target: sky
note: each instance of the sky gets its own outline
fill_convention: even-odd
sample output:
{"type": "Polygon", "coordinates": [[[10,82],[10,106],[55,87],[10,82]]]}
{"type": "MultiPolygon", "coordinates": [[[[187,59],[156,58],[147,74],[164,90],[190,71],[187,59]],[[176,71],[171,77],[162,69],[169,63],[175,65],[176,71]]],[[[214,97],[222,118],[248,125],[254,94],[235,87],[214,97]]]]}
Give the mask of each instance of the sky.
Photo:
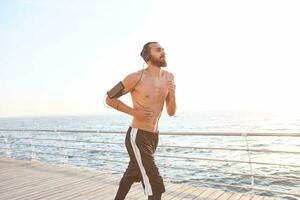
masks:
{"type": "MultiPolygon", "coordinates": [[[[149,41],[157,41],[165,48],[168,65],[166,69],[174,74],[175,78],[178,111],[217,111],[246,110],[300,115],[300,77],[300,2],[296,0],[254,0],[250,1],[236,0],[212,0],[208,1],[196,0],[154,0],[150,1],[132,0],[112,0],[108,1],[94,0],[83,1],[75,0],[16,0],[8,1],[0,0],[0,117],[68,115],[89,115],[118,112],[107,107],[104,103],[105,92],[130,73],[142,69],[143,61],[139,54],[144,44],[149,41]]],[[[130,97],[127,95],[121,99],[131,105],[130,97]]]]}

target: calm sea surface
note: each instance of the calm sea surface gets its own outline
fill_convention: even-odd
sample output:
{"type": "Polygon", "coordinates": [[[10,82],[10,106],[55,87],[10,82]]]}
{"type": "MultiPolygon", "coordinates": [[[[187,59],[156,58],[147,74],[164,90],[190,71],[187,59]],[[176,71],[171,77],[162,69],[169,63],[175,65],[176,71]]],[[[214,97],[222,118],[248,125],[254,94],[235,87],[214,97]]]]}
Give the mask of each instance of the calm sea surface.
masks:
{"type": "MultiPolygon", "coordinates": [[[[253,193],[253,191],[225,186],[215,185],[213,183],[232,185],[238,186],[251,184],[251,178],[237,173],[255,173],[261,175],[287,177],[291,180],[255,177],[254,182],[255,186],[275,190],[287,192],[300,193],[300,181],[293,178],[300,178],[300,167],[293,167],[271,166],[267,165],[229,162],[235,160],[257,162],[263,162],[293,165],[300,165],[300,154],[284,153],[268,153],[260,152],[234,151],[173,147],[165,147],[170,146],[203,147],[218,148],[234,148],[265,149],[287,151],[300,151],[300,137],[256,137],[212,136],[189,136],[185,135],[173,136],[161,135],[156,155],[156,162],[165,181],[182,182],[197,186],[218,188],[223,190],[253,193]],[[183,159],[179,157],[191,157],[197,159],[183,159]],[[219,162],[220,159],[227,160],[227,162],[219,162]],[[211,161],[205,159],[216,159],[211,161]]],[[[8,155],[20,159],[29,159],[33,156],[38,160],[51,163],[58,163],[67,162],[73,165],[80,165],[101,170],[110,169],[122,174],[126,168],[128,159],[124,142],[124,134],[90,133],[62,133],[40,132],[10,132],[0,131],[0,147],[7,148],[9,141],[12,151],[1,150],[1,155],[8,155]],[[29,137],[51,139],[63,138],[69,140],[80,140],[84,142],[66,142],[46,140],[15,139],[19,137],[29,137]],[[58,148],[53,146],[65,146],[69,149],[58,148]],[[56,156],[61,154],[69,155],[68,157],[56,156]],[[75,148],[90,149],[94,150],[79,150],[75,148]],[[33,154],[32,150],[42,153],[33,154]],[[86,141],[96,141],[99,143],[91,143],[86,141]],[[108,142],[119,144],[108,144],[108,142]]],[[[300,117],[283,116],[264,113],[244,112],[203,112],[201,113],[179,113],[174,117],[162,116],[159,128],[161,132],[255,132],[286,133],[300,133],[300,117]]],[[[0,118],[0,129],[53,129],[114,131],[126,132],[132,120],[128,115],[114,115],[82,116],[48,117],[6,118],[0,118]]],[[[297,199],[297,197],[269,192],[255,191],[256,194],[280,197],[287,199],[297,199]]]]}

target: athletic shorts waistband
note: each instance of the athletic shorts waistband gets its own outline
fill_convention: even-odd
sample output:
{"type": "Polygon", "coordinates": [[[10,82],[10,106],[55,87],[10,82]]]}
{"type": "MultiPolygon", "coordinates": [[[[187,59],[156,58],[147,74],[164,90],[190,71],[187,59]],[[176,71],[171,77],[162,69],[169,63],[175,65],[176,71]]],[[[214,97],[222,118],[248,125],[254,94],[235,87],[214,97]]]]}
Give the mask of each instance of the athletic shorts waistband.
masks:
{"type": "MultiPolygon", "coordinates": [[[[139,131],[136,131],[140,134],[145,134],[158,135],[159,133],[159,131],[155,132],[152,132],[137,128],[135,128],[139,131]]],[[[135,127],[131,127],[130,125],[129,129],[131,129],[135,127]]]]}

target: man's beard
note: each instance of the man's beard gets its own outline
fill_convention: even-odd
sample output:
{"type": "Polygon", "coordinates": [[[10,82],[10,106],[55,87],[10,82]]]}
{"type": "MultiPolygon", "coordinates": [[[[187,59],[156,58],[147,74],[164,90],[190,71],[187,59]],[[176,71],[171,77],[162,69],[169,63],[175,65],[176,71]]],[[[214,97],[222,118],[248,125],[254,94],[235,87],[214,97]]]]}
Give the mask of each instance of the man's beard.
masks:
{"type": "Polygon", "coordinates": [[[158,58],[159,59],[152,57],[151,56],[151,60],[150,60],[152,64],[158,67],[166,67],[167,65],[167,63],[164,57],[158,58]]]}

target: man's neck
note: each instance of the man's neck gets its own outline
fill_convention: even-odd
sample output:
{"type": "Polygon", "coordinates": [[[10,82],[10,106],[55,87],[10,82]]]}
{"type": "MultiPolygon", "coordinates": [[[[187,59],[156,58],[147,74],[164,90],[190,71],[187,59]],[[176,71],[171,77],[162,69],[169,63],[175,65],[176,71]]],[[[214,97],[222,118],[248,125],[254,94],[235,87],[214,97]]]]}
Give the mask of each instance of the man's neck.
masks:
{"type": "Polygon", "coordinates": [[[157,77],[159,78],[161,75],[161,67],[156,66],[151,64],[149,64],[147,68],[148,73],[152,76],[157,77]]]}

